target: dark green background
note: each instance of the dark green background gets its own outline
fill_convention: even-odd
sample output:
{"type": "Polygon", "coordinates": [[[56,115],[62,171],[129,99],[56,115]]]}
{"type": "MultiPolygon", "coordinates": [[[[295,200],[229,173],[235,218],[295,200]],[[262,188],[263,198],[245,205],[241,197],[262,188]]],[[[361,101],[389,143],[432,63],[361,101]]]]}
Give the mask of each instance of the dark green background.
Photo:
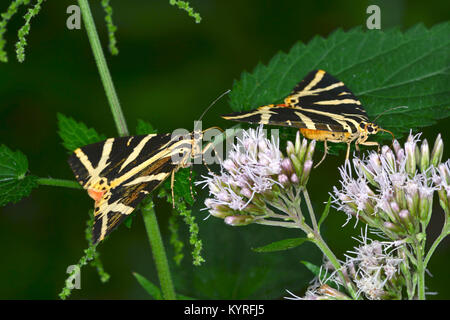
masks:
{"type": "MultiPolygon", "coordinates": [[[[241,1],[203,0],[191,1],[191,5],[203,16],[202,24],[197,24],[183,12],[169,5],[169,0],[112,1],[114,20],[118,28],[117,36],[120,55],[113,57],[107,53],[108,62],[130,131],[134,129],[139,118],[149,121],[161,132],[169,132],[177,128],[193,129],[193,122],[218,95],[230,88],[244,70],[251,71],[258,62],[267,63],[279,50],[288,51],[296,41],[308,42],[314,35],[328,36],[336,28],[348,29],[360,25],[365,26],[367,5],[380,4],[383,30],[397,25],[404,30],[421,21],[428,27],[449,19],[449,1],[301,1],[249,0],[241,1]]],[[[68,156],[57,134],[56,112],[68,115],[109,136],[117,135],[84,28],[70,31],[66,27],[66,8],[76,1],[49,0],[44,3],[41,13],[32,22],[24,64],[17,63],[13,52],[18,30],[23,24],[23,11],[11,21],[6,35],[10,63],[0,65],[0,143],[22,151],[28,156],[31,173],[43,177],[74,179],[66,161],[68,156]]],[[[56,299],[64,283],[66,267],[78,260],[86,246],[84,231],[88,208],[92,208],[92,200],[82,191],[50,187],[40,187],[19,203],[0,208],[0,299],[56,299]]],[[[301,294],[312,275],[298,261],[307,260],[320,264],[321,260],[318,250],[309,245],[282,253],[256,254],[250,248],[299,234],[295,232],[260,226],[233,229],[214,217],[204,221],[205,212],[196,211],[204,246],[205,265],[193,269],[188,251],[181,267],[172,267],[180,293],[206,299],[229,298],[282,298],[288,289],[301,294]]],[[[106,271],[112,275],[108,284],[101,284],[94,269],[90,267],[82,268],[82,290],[75,290],[72,299],[147,299],[147,295],[130,273],[135,270],[157,283],[154,267],[141,216],[136,215],[131,229],[121,226],[99,249],[106,271]]],[[[320,211],[338,177],[336,166],[344,162],[343,155],[330,157],[313,173],[309,186],[316,210],[320,211]]],[[[436,291],[440,294],[429,298],[450,299],[448,270],[449,240],[441,244],[429,265],[433,278],[427,277],[428,291],[436,291]]],[[[357,244],[349,236],[359,234],[360,225],[354,230],[352,222],[343,228],[345,214],[332,211],[324,229],[329,245],[339,254],[357,244]]],[[[225,128],[232,125],[218,116],[230,111],[225,97],[205,116],[203,127],[215,125],[225,128]]],[[[432,127],[424,129],[424,136],[431,142],[440,131],[448,149],[448,121],[444,119],[432,127]]],[[[90,2],[103,45],[107,47],[107,35],[99,0],[90,2]]],[[[167,213],[170,207],[158,200],[157,209],[163,232],[167,236],[167,213]]],[[[431,239],[437,235],[442,219],[442,210],[437,206],[432,222],[431,239]]],[[[0,6],[0,13],[5,11],[9,1],[2,0],[0,6]]],[[[182,226],[182,237],[186,239],[186,228],[182,226]]],[[[444,159],[449,158],[449,152],[445,150],[444,159]]]]}

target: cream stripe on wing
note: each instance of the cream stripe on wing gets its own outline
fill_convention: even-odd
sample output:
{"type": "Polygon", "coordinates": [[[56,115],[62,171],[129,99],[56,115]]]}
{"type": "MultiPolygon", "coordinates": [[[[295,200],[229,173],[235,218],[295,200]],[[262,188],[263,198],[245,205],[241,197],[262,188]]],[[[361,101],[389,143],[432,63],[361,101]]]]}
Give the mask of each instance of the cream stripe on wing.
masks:
{"type": "Polygon", "coordinates": [[[329,91],[338,87],[344,86],[344,83],[342,82],[338,82],[324,88],[320,88],[312,90],[308,90],[308,91],[303,90],[299,92],[292,95],[292,97],[299,97],[315,95],[318,93],[329,91]]]}
{"type": "Polygon", "coordinates": [[[171,156],[173,154],[179,151],[181,146],[184,144],[189,143],[185,140],[181,140],[174,143],[169,147],[162,150],[137,166],[131,169],[119,177],[110,182],[110,187],[113,188],[127,180],[131,177],[156,161],[165,157],[171,156]]]}
{"type": "Polygon", "coordinates": [[[110,138],[105,141],[105,142],[103,146],[102,154],[99,162],[95,169],[93,171],[91,175],[90,181],[94,181],[98,179],[99,177],[100,172],[104,170],[107,165],[107,161],[108,161],[114,140],[114,138],[110,138]]]}
{"type": "Polygon", "coordinates": [[[318,70],[317,74],[316,72],[314,79],[301,91],[310,91],[310,89],[316,85],[316,84],[320,82],[325,74],[325,71],[321,70],[318,70]]]}
{"type": "Polygon", "coordinates": [[[79,160],[87,171],[88,171],[89,176],[92,176],[94,169],[91,162],[89,160],[85,153],[79,148],[74,151],[74,152],[79,160]]]}
{"type": "Polygon", "coordinates": [[[336,99],[337,100],[325,100],[314,102],[314,104],[319,105],[336,105],[345,104],[347,103],[360,105],[361,104],[359,100],[349,99],[344,99],[340,100],[336,99]]]}
{"type": "Polygon", "coordinates": [[[170,172],[168,173],[163,172],[155,175],[151,175],[139,177],[126,184],[123,185],[125,186],[129,186],[146,182],[150,182],[156,180],[161,181],[165,179],[169,174],[170,176],[170,172]]]}
{"type": "Polygon", "coordinates": [[[307,129],[310,129],[315,130],[316,128],[315,124],[314,123],[311,119],[300,112],[295,112],[295,113],[301,120],[306,126],[307,129]]]}
{"type": "Polygon", "coordinates": [[[141,140],[138,144],[133,150],[122,165],[119,171],[120,172],[130,163],[136,159],[146,144],[151,138],[155,136],[155,134],[150,134],[152,135],[148,135],[141,140]]]}

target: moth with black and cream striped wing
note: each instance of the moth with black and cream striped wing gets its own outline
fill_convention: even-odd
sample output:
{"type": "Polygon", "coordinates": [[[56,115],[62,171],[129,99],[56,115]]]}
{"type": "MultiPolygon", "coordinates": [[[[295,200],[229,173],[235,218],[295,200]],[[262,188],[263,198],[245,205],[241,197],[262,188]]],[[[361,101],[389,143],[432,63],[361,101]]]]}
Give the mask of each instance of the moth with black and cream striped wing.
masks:
{"type": "Polygon", "coordinates": [[[323,141],[325,145],[325,153],[319,164],[324,160],[327,153],[327,141],[338,143],[342,142],[347,143],[346,159],[349,158],[350,143],[356,140],[355,147],[359,151],[359,145],[374,146],[379,146],[377,142],[366,141],[369,135],[382,131],[390,132],[379,127],[374,123],[369,121],[367,114],[357,97],[341,82],[328,73],[322,70],[314,70],[309,73],[293,90],[289,96],[284,99],[284,104],[272,104],[260,107],[254,110],[234,113],[221,116],[225,119],[242,122],[297,127],[306,138],[323,141]]]}
{"type": "Polygon", "coordinates": [[[186,167],[190,165],[190,159],[204,152],[208,147],[202,150],[199,143],[205,131],[201,132],[196,132],[183,136],[173,136],[169,134],[154,134],[126,137],[112,138],[76,149],[68,160],[77,180],[95,201],[93,233],[93,243],[95,244],[102,240],[128,216],[144,198],[170,176],[172,181],[172,197],[173,189],[174,174],[180,167],[186,167]]]}

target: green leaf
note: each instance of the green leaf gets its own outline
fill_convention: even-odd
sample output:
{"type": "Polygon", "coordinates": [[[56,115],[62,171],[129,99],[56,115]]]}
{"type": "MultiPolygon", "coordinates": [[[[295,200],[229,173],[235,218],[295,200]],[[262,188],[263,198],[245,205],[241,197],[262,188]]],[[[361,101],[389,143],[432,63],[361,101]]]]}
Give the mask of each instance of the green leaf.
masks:
{"type": "Polygon", "coordinates": [[[155,285],[151,282],[141,275],[135,272],[133,272],[133,274],[141,286],[145,289],[148,294],[156,300],[163,300],[162,295],[160,289],[155,285]]]}
{"type": "Polygon", "coordinates": [[[137,135],[141,135],[157,133],[157,130],[153,128],[153,126],[149,123],[143,120],[139,119],[138,120],[136,131],[137,135]]]}
{"type": "Polygon", "coordinates": [[[59,135],[63,141],[63,145],[67,150],[71,152],[80,147],[105,140],[106,136],[99,134],[93,129],[87,127],[84,123],[75,121],[73,118],[67,117],[60,113],[57,114],[58,121],[59,135]]]}
{"type": "Polygon", "coordinates": [[[408,108],[391,110],[382,115],[377,122],[381,127],[393,131],[396,135],[407,132],[412,128],[428,126],[450,115],[450,66],[448,56],[450,48],[450,22],[445,22],[428,29],[420,24],[404,32],[394,29],[388,31],[372,30],[364,30],[360,27],[347,31],[337,30],[326,39],[317,36],[307,44],[297,42],[289,52],[276,54],[267,65],[259,64],[252,73],[243,72],[240,81],[235,81],[230,97],[231,108],[235,111],[250,110],[263,105],[280,102],[289,94],[294,86],[311,70],[322,69],[330,73],[346,84],[361,101],[371,120],[384,111],[397,106],[408,106],[408,108]]]}
{"type": "MultiPolygon", "coordinates": [[[[156,300],[162,300],[163,298],[160,289],[155,285],[147,279],[141,275],[135,272],[133,272],[133,274],[139,283],[146,291],[146,292],[156,300]]],[[[179,294],[176,294],[178,300],[195,300],[194,298],[179,294]]]]}
{"type": "Polygon", "coordinates": [[[332,197],[330,196],[323,212],[318,223],[318,225],[319,231],[321,225],[325,220],[328,215],[331,205],[331,203],[332,197]]]}
{"type": "Polygon", "coordinates": [[[253,251],[258,252],[272,252],[285,250],[294,248],[301,245],[302,244],[309,239],[305,238],[288,238],[290,239],[286,239],[275,242],[272,243],[261,247],[256,248],[252,248],[253,251]]]}
{"type": "Polygon", "coordinates": [[[30,194],[32,189],[37,186],[37,177],[30,175],[26,175],[28,168],[28,161],[26,156],[22,152],[18,151],[15,152],[4,145],[0,145],[0,206],[3,206],[10,202],[15,203],[30,194]]]}
{"type": "Polygon", "coordinates": [[[305,265],[306,268],[311,271],[314,275],[318,277],[320,274],[320,266],[318,266],[314,264],[307,261],[301,261],[302,264],[305,265]]]}

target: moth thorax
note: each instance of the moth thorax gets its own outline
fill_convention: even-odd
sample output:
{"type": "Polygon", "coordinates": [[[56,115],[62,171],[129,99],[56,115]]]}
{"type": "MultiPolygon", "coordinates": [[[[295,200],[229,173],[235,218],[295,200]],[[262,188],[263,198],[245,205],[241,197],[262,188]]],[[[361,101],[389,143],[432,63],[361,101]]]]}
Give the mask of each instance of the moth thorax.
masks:
{"type": "Polygon", "coordinates": [[[196,130],[192,132],[191,137],[191,157],[194,158],[197,156],[202,154],[202,143],[203,135],[202,131],[196,130]]]}

